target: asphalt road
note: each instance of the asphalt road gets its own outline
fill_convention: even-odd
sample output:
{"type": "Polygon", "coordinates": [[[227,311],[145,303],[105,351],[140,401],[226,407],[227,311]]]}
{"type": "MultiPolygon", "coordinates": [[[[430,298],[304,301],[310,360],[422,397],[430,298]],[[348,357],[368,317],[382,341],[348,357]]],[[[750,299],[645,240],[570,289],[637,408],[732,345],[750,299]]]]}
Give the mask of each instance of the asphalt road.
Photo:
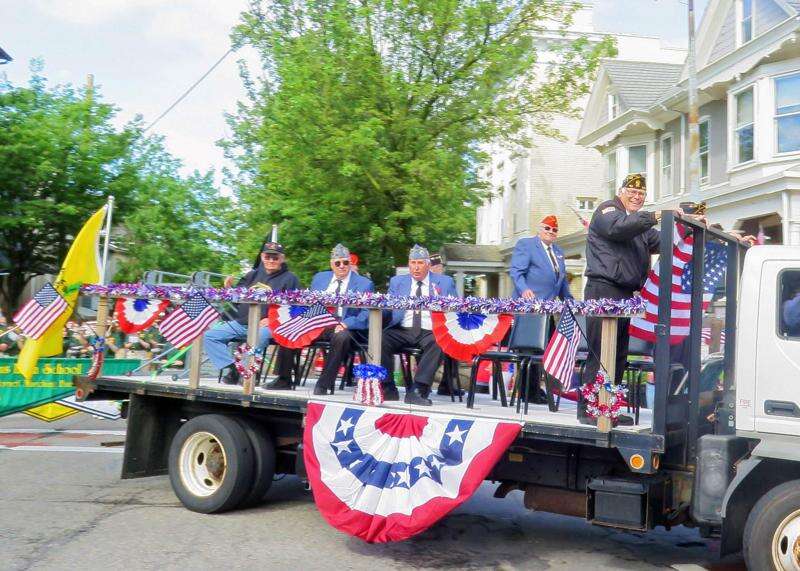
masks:
{"type": "Polygon", "coordinates": [[[646,534],[618,532],[589,525],[578,519],[526,511],[519,491],[502,500],[491,498],[495,487],[485,483],[472,499],[426,532],[402,544],[370,545],[333,530],[317,513],[312,498],[297,479],[289,476],[273,484],[268,502],[259,508],[212,516],[196,514],[184,509],[175,498],[166,476],[120,481],[121,447],[112,445],[121,442],[124,423],[94,420],[80,414],[50,426],[17,414],[0,420],[0,570],[43,569],[303,569],[506,569],[743,569],[740,559],[716,562],[711,545],[689,529],[659,530],[646,534]]]}

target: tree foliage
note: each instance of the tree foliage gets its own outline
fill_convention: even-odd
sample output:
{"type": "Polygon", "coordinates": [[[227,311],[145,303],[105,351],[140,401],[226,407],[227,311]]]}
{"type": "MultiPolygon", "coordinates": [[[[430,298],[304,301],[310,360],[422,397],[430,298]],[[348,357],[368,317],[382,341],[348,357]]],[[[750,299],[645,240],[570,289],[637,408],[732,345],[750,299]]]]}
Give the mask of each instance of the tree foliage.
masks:
{"type": "Polygon", "coordinates": [[[41,65],[34,62],[32,78],[28,86],[14,86],[7,82],[0,83],[0,250],[6,276],[0,278],[0,310],[7,316],[13,313],[25,286],[34,275],[57,273],[74,236],[91,214],[103,205],[110,194],[116,198],[115,223],[125,229],[127,254],[126,272],[131,276],[142,267],[150,269],[165,266],[173,271],[199,269],[195,261],[220,269],[227,260],[218,242],[220,234],[204,217],[214,215],[215,205],[227,211],[214,191],[209,176],[179,177],[177,162],[168,155],[158,139],[143,137],[139,122],[133,122],[118,130],[112,125],[117,109],[101,100],[98,93],[65,86],[49,87],[41,72],[41,65]]]}
{"type": "Polygon", "coordinates": [[[324,265],[328,248],[340,240],[360,254],[376,281],[381,284],[397,265],[405,262],[408,247],[416,241],[436,250],[445,241],[471,239],[476,208],[486,191],[475,170],[485,158],[481,148],[490,141],[522,142],[526,133],[554,134],[548,125],[554,114],[573,112],[573,102],[586,92],[600,58],[613,50],[609,42],[591,43],[582,38],[567,40],[558,31],[568,25],[574,5],[546,0],[268,0],[252,3],[235,32],[236,42],[254,46],[260,54],[264,74],[258,79],[244,75],[253,97],[231,120],[235,136],[224,144],[241,169],[235,186],[248,223],[239,243],[250,253],[272,222],[281,224],[281,239],[295,268],[305,275],[324,265]],[[545,41],[556,59],[547,65],[539,58],[545,41]]]}

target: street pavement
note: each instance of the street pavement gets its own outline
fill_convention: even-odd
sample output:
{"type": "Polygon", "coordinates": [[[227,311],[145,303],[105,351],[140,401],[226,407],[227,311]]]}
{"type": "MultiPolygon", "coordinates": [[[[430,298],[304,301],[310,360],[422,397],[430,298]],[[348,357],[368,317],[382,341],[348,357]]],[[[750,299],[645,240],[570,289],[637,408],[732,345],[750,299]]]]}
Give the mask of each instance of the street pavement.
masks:
{"type": "Polygon", "coordinates": [[[734,570],[745,569],[739,558],[718,562],[713,555],[713,542],[700,539],[695,531],[683,528],[642,533],[627,533],[588,525],[580,519],[526,511],[520,492],[513,492],[505,499],[493,499],[494,486],[486,482],[473,498],[423,534],[403,543],[373,546],[333,530],[317,513],[311,495],[295,477],[288,476],[274,483],[267,503],[257,508],[212,516],[197,514],[184,509],[173,495],[167,476],[120,481],[124,422],[97,420],[81,414],[49,425],[22,415],[0,418],[0,570],[123,569],[253,569],[266,570],[365,569],[580,569],[699,569],[734,570]]]}

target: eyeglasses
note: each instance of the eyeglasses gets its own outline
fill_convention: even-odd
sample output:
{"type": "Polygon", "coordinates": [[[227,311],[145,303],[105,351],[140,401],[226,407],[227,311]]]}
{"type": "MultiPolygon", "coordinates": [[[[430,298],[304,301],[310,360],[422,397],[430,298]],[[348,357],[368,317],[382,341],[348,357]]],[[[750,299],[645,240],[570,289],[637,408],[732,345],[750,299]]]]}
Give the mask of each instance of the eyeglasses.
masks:
{"type": "Polygon", "coordinates": [[[335,267],[347,266],[351,265],[349,260],[337,260],[333,262],[333,263],[335,267]]]}
{"type": "Polygon", "coordinates": [[[552,227],[548,225],[542,225],[542,229],[545,231],[554,233],[558,233],[558,227],[552,227]]]}
{"type": "Polygon", "coordinates": [[[645,197],[647,192],[639,190],[635,189],[627,188],[625,190],[629,195],[639,197],[645,197]]]}
{"type": "Polygon", "coordinates": [[[265,259],[273,261],[279,260],[281,255],[277,254],[273,254],[265,253],[264,255],[265,259]]]}

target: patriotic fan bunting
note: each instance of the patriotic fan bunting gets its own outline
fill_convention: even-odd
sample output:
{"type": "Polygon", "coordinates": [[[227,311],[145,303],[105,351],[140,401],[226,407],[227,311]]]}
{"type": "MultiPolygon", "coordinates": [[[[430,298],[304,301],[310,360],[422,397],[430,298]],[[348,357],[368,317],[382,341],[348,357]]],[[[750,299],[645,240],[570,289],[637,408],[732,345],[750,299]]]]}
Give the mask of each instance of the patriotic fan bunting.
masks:
{"type": "Polygon", "coordinates": [[[272,336],[279,345],[292,349],[300,349],[308,346],[319,337],[324,330],[339,323],[338,319],[331,313],[332,309],[327,309],[320,306],[301,306],[271,305],[268,312],[268,323],[272,336]]]}
{"type": "Polygon", "coordinates": [[[508,331],[513,321],[513,317],[509,314],[497,314],[487,315],[476,313],[448,312],[431,312],[433,333],[438,345],[446,354],[455,359],[463,361],[470,361],[477,355],[482,353],[502,340],[508,331]]]}
{"type": "Polygon", "coordinates": [[[425,530],[470,497],[521,431],[521,424],[478,418],[469,419],[437,414],[419,415],[343,404],[309,402],[304,433],[304,461],[316,504],[322,515],[334,528],[369,542],[388,542],[405,540],[425,530]]]}
{"type": "Polygon", "coordinates": [[[134,333],[146,329],[152,325],[163,311],[165,311],[169,304],[169,300],[141,299],[120,298],[116,300],[115,310],[115,314],[118,320],[120,330],[126,333],[134,333]]]}

